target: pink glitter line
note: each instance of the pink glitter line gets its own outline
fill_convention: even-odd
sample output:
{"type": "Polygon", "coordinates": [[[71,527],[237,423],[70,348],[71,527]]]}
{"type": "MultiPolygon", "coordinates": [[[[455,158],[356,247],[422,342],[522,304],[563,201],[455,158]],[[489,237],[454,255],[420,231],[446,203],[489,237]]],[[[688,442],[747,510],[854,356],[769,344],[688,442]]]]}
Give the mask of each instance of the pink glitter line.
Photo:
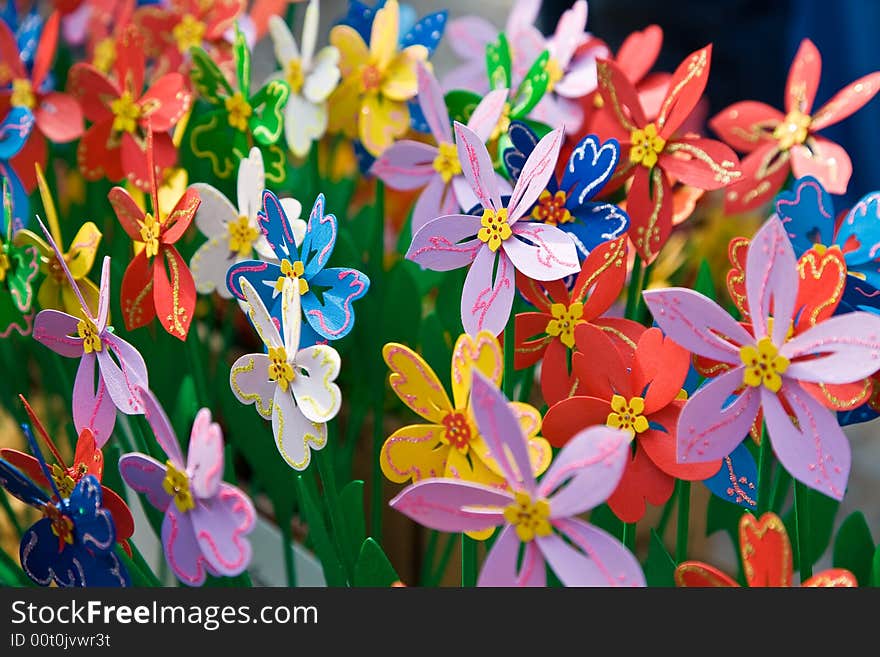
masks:
{"type": "Polygon", "coordinates": [[[366,285],[359,279],[360,273],[356,270],[351,269],[339,272],[337,280],[342,280],[350,275],[354,277],[349,287],[355,290],[347,297],[343,300],[342,305],[345,317],[343,325],[337,330],[333,330],[327,327],[324,314],[322,310],[314,309],[307,311],[308,315],[316,317],[322,330],[334,336],[338,336],[346,331],[350,326],[353,320],[353,314],[351,308],[351,302],[359,298],[363,295],[366,285]]]}
{"type": "Polygon", "coordinates": [[[483,244],[478,242],[472,246],[468,247],[463,244],[459,245],[453,243],[447,238],[443,236],[433,236],[428,239],[429,245],[421,247],[410,254],[410,259],[412,260],[424,253],[429,252],[440,252],[467,253],[472,261],[483,244]]]}
{"type": "Polygon", "coordinates": [[[231,540],[239,552],[237,561],[227,561],[221,554],[211,532],[204,530],[199,530],[198,539],[204,540],[208,543],[214,558],[230,571],[241,569],[250,554],[247,544],[242,544],[240,537],[250,531],[254,523],[254,515],[250,506],[242,501],[240,492],[227,489],[221,491],[218,497],[222,501],[232,497],[236,498],[236,503],[231,510],[231,515],[244,511],[245,518],[239,526],[233,528],[231,540]]]}
{"type": "Polygon", "coordinates": [[[503,288],[510,288],[513,284],[507,272],[508,267],[510,263],[509,258],[505,253],[500,253],[499,258],[497,277],[493,286],[485,288],[479,292],[470,310],[471,315],[477,315],[477,323],[478,329],[482,330],[487,314],[492,308],[495,301],[503,288]],[[491,292],[487,301],[484,301],[484,296],[491,292]]]}
{"type": "Polygon", "coordinates": [[[549,269],[554,263],[567,267],[576,267],[578,262],[567,262],[560,259],[555,255],[552,248],[546,241],[543,233],[550,228],[532,223],[526,223],[524,224],[517,224],[512,227],[513,233],[518,236],[525,236],[538,245],[536,258],[539,263],[549,269]]]}

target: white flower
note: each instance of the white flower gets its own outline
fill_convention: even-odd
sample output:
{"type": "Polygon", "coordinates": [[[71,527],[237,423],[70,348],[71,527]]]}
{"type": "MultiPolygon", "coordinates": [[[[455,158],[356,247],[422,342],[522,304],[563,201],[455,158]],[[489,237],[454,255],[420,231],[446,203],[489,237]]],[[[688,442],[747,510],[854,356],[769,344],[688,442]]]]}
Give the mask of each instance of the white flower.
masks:
{"type": "Polygon", "coordinates": [[[290,87],[290,94],[285,110],[285,132],[289,149],[298,157],[304,157],[308,152],[312,142],[322,137],[326,130],[328,117],[327,99],[340,80],[339,53],[335,47],[329,45],[314,53],[319,21],[318,0],[311,0],[305,12],[301,52],[289,28],[279,16],[270,17],[268,26],[277,60],[282,70],[275,76],[287,81],[290,87]]]}
{"type": "MultiPolygon", "coordinates": [[[[225,281],[229,267],[239,261],[252,258],[254,250],[264,259],[271,259],[273,254],[258,224],[257,215],[262,208],[262,195],[265,188],[265,174],[263,161],[259,148],[251,148],[249,156],[240,162],[237,181],[238,209],[218,190],[209,184],[197,183],[190,186],[199,192],[201,202],[195,217],[196,226],[208,239],[193,255],[190,265],[198,293],[209,294],[215,291],[225,298],[232,298],[225,281]]],[[[292,198],[284,198],[281,202],[285,212],[290,219],[297,245],[301,244],[305,231],[305,222],[299,218],[302,210],[300,202],[292,198]]]]}
{"type": "Polygon", "coordinates": [[[326,443],[327,436],[326,423],[338,414],[341,403],[341,392],[335,381],[340,369],[340,359],[336,350],[327,345],[315,345],[299,350],[301,314],[299,289],[289,280],[284,282],[282,292],[283,340],[267,309],[252,286],[242,277],[241,287],[246,299],[250,318],[268,352],[243,355],[233,364],[230,374],[230,385],[236,397],[244,404],[255,404],[259,414],[266,419],[271,419],[276,444],[284,460],[295,470],[304,470],[310,463],[310,449],[320,450],[326,443]]]}

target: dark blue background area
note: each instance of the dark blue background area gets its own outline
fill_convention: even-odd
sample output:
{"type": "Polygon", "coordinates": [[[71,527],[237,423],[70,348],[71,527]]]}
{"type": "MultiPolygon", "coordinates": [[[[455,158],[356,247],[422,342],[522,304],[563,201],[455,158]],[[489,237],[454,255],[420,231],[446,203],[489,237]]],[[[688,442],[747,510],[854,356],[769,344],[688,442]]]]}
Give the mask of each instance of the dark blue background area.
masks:
{"type": "MultiPolygon", "coordinates": [[[[814,111],[841,88],[860,77],[880,68],[880,40],[876,37],[880,22],[880,2],[872,0],[650,0],[589,0],[588,30],[602,38],[615,51],[630,32],[656,23],[664,29],[664,43],[656,69],[671,72],[686,55],[713,42],[712,72],[707,89],[710,117],[737,100],[761,100],[781,110],[788,69],[801,40],[806,37],[812,39],[823,56],[822,74],[814,111]]],[[[848,151],[853,163],[853,173],[845,200],[839,207],[850,204],[868,192],[880,189],[880,101],[876,97],[856,114],[822,131],[822,135],[840,144],[848,151]]],[[[570,6],[570,0],[545,0],[541,28],[551,34],[560,13],[570,6]]]]}

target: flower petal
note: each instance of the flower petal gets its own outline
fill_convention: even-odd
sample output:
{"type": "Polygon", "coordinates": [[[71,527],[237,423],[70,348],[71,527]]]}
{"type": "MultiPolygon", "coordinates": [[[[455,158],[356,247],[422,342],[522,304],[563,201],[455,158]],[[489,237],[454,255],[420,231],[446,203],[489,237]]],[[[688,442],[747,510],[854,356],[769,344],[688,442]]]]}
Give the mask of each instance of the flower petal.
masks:
{"type": "Polygon", "coordinates": [[[843,88],[818,110],[813,115],[809,130],[814,132],[839,122],[852,114],[868,103],[880,90],[880,72],[874,72],[855,81],[843,88]]]}
{"type": "Polygon", "coordinates": [[[192,515],[180,512],[175,504],[169,504],[162,526],[162,543],[167,562],[178,579],[189,586],[200,586],[205,582],[207,571],[207,562],[202,553],[192,522],[192,515]]]}
{"type": "Polygon", "coordinates": [[[335,349],[326,345],[316,345],[296,352],[295,368],[306,372],[299,371],[291,384],[291,390],[300,410],[306,418],[314,422],[325,423],[335,417],[341,405],[341,393],[338,385],[334,382],[340,370],[340,358],[335,349]]]}
{"type": "Polygon", "coordinates": [[[483,562],[477,585],[481,587],[510,587],[517,586],[542,587],[546,585],[546,566],[540,550],[534,542],[526,544],[521,564],[519,558],[521,543],[513,526],[506,526],[498,536],[483,562]]]}
{"type": "Polygon", "coordinates": [[[315,423],[307,419],[296,405],[291,392],[285,392],[276,386],[272,409],[272,426],[277,448],[282,457],[289,466],[296,470],[301,471],[307,468],[310,462],[311,450],[320,450],[325,446],[327,438],[327,431],[326,424],[315,423]]]}
{"type": "Polygon", "coordinates": [[[769,335],[768,319],[771,315],[774,319],[771,337],[775,345],[782,345],[790,328],[793,317],[798,285],[797,263],[791,243],[780,219],[773,215],[759,230],[752,239],[746,258],[746,293],[754,334],[758,338],[769,335]]]}
{"type": "Polygon", "coordinates": [[[216,574],[230,577],[242,573],[250,562],[252,551],[250,543],[244,536],[251,532],[255,526],[256,514],[251,500],[237,488],[227,484],[220,484],[218,495],[199,501],[190,513],[192,524],[201,553],[216,574]]]}
{"type": "Polygon", "coordinates": [[[563,130],[557,128],[546,135],[537,144],[525,163],[515,185],[508,204],[508,221],[512,224],[518,220],[529,211],[541,193],[546,189],[548,181],[554,173],[563,139],[563,130]]]}
{"type": "Polygon", "coordinates": [[[497,336],[501,334],[509,318],[513,303],[515,291],[515,270],[511,261],[503,250],[493,253],[487,246],[481,245],[466,277],[461,296],[461,311],[462,325],[467,333],[475,335],[484,329],[497,336]]]}
{"type": "Polygon", "coordinates": [[[818,179],[829,193],[836,194],[845,194],[852,172],[852,163],[845,149],[834,142],[819,136],[812,136],[806,144],[796,145],[791,150],[791,167],[794,174],[797,178],[812,176],[818,179]]]}
{"type": "Polygon", "coordinates": [[[764,103],[755,101],[741,101],[731,105],[716,115],[710,120],[709,124],[713,131],[732,147],[739,151],[749,153],[753,151],[761,144],[775,141],[772,136],[774,128],[785,120],[785,115],[778,110],[764,103]]]}
{"type": "Polygon", "coordinates": [[[656,167],[649,172],[645,167],[638,165],[635,169],[633,180],[627,199],[627,212],[631,218],[630,236],[637,251],[646,262],[652,262],[665,244],[672,230],[673,195],[670,183],[660,167],[656,167]]]}
{"type": "Polygon", "coordinates": [[[810,39],[803,39],[790,67],[786,84],[785,105],[786,113],[796,110],[809,115],[813,105],[821,74],[821,56],[819,51],[810,39]]]}
{"type": "Polygon", "coordinates": [[[448,215],[431,220],[415,233],[406,255],[407,259],[415,262],[425,268],[435,271],[448,271],[466,266],[475,260],[484,245],[476,237],[481,225],[480,218],[470,215],[448,215]]]}
{"type": "Polygon", "coordinates": [[[713,587],[738,587],[739,585],[735,580],[713,566],[695,561],[684,561],[677,566],[674,574],[676,586],[681,587],[694,587],[698,588],[713,587]]]}
{"type": "Polygon", "coordinates": [[[434,176],[419,196],[413,208],[411,223],[412,230],[414,234],[430,221],[439,217],[451,215],[459,211],[459,204],[454,193],[452,186],[444,182],[440,176],[434,176]]]}
{"type": "Polygon", "coordinates": [[[668,175],[672,176],[685,185],[690,185],[705,190],[713,190],[726,187],[740,179],[741,175],[739,160],[733,150],[721,142],[716,140],[701,138],[682,137],[669,143],[660,158],[660,165],[668,175]]]}
{"type": "Polygon", "coordinates": [[[785,373],[785,377],[817,383],[850,383],[871,375],[880,368],[880,316],[864,311],[835,316],[808,329],[783,345],[781,353],[793,361],[785,373]],[[807,356],[802,360],[794,360],[807,356]]]}
{"type": "Polygon", "coordinates": [[[571,545],[558,536],[537,538],[541,550],[554,572],[566,586],[629,586],[644,587],[646,583],[643,571],[635,556],[615,538],[602,530],[576,518],[556,520],[554,524],[568,540],[571,545]]]}
{"type": "Polygon", "coordinates": [[[297,94],[291,94],[285,107],[285,135],[288,146],[295,156],[302,157],[307,155],[313,142],[321,138],[327,129],[328,115],[326,104],[316,104],[297,94]]]}
{"type": "Polygon", "coordinates": [[[456,341],[453,349],[451,367],[451,375],[454,405],[456,409],[466,408],[470,400],[473,375],[474,371],[478,371],[484,376],[494,383],[496,387],[501,385],[503,372],[503,357],[500,344],[494,335],[487,331],[481,331],[474,335],[462,334],[456,341]]]}
{"type": "Polygon", "coordinates": [[[112,398],[108,391],[107,384],[101,373],[95,382],[95,368],[97,360],[94,354],[84,354],[80,362],[74,382],[72,394],[73,419],[75,428],[79,431],[85,428],[91,429],[97,443],[102,447],[111,436],[116,420],[116,407],[112,398]]]}
{"type": "Polygon", "coordinates": [[[468,120],[467,125],[483,142],[487,141],[500,118],[510,90],[504,89],[496,89],[485,95],[476,107],[468,120]]]}
{"type": "Polygon", "coordinates": [[[379,458],[382,471],[386,478],[395,483],[404,483],[411,479],[414,483],[423,479],[441,477],[444,473],[450,448],[440,440],[445,434],[445,428],[441,425],[421,424],[402,427],[393,433],[384,443],[379,458]]]}
{"type": "Polygon", "coordinates": [[[504,523],[502,510],[512,502],[512,495],[506,491],[496,490],[484,485],[455,479],[426,479],[413,484],[406,488],[389,503],[391,507],[424,526],[441,531],[460,532],[477,531],[504,523]]]}
{"type": "Polygon", "coordinates": [[[268,378],[269,360],[267,354],[246,354],[235,361],[230,370],[230,386],[237,399],[244,404],[254,404],[259,414],[266,419],[270,419],[272,415],[272,405],[276,383],[268,378]]]}
{"type": "Polygon", "coordinates": [[[495,174],[491,159],[481,138],[470,128],[456,121],[454,128],[458,155],[464,177],[484,208],[497,211],[503,207],[495,174]]]}
{"type": "Polygon", "coordinates": [[[193,492],[199,499],[211,498],[217,495],[223,478],[224,466],[224,445],[222,432],[220,426],[212,421],[210,409],[202,408],[196,415],[192,427],[188,450],[187,470],[190,474],[190,484],[193,492]]]}
{"type": "Polygon", "coordinates": [[[130,453],[122,456],[119,461],[119,472],[126,484],[139,493],[145,494],[152,505],[160,511],[164,513],[172,501],[172,497],[164,490],[163,483],[167,470],[166,466],[150,456],[138,453],[130,453]]]}
{"type": "Polygon", "coordinates": [[[66,313],[51,309],[39,311],[34,321],[33,334],[34,339],[60,355],[70,358],[76,358],[83,355],[83,340],[78,334],[77,327],[78,319],[66,313]]]}
{"type": "Polygon", "coordinates": [[[668,87],[668,91],[658,114],[657,123],[660,136],[669,139],[687,119],[700,100],[707,84],[711,64],[712,44],[692,53],[684,59],[673,74],[668,87]]]}
{"type": "MultiPolygon", "coordinates": [[[[404,190],[416,189],[438,178],[439,174],[434,168],[433,163],[438,154],[437,148],[423,143],[410,140],[400,140],[391,145],[372,165],[370,172],[380,179],[393,189],[404,190]]],[[[433,219],[440,215],[428,218],[433,219]]]]}
{"type": "Polygon", "coordinates": [[[607,501],[608,506],[621,521],[631,523],[640,521],[646,513],[648,503],[657,506],[665,504],[672,495],[674,488],[674,479],[659,468],[647,454],[641,444],[637,443],[634,452],[628,452],[626,467],[618,485],[607,501]]]}
{"type": "Polygon", "coordinates": [[[555,226],[536,222],[518,222],[512,226],[513,235],[502,243],[502,248],[518,271],[535,280],[556,280],[579,272],[580,266],[577,249],[569,235],[555,226]]]}

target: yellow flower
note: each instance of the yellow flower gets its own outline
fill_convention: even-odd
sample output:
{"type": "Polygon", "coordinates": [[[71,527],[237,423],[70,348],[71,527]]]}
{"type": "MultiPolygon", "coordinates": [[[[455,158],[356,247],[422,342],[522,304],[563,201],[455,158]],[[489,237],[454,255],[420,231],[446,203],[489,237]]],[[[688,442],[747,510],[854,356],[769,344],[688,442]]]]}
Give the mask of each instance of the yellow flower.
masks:
{"type": "Polygon", "coordinates": [[[545,330],[548,335],[555,337],[559,337],[562,343],[569,348],[573,348],[575,342],[574,337],[574,331],[577,325],[581,322],[583,314],[583,303],[577,302],[567,307],[563,304],[559,303],[554,303],[551,307],[551,312],[553,319],[549,320],[545,330]]]}
{"type": "Polygon", "coordinates": [[[574,221],[574,218],[566,207],[567,199],[566,191],[559,190],[552,195],[547,189],[541,192],[536,204],[531,213],[531,217],[536,220],[552,225],[564,224],[574,221]]]}
{"type": "Polygon", "coordinates": [[[654,123],[650,123],[643,129],[635,129],[631,132],[630,139],[631,146],[629,154],[630,160],[633,164],[641,164],[649,169],[656,165],[660,153],[664,150],[666,143],[665,139],[658,135],[656,127],[654,123]]]}
{"type": "Polygon", "coordinates": [[[407,102],[416,96],[418,89],[417,62],[427,60],[428,52],[424,46],[413,45],[398,51],[399,23],[399,6],[397,0],[389,0],[376,14],[373,22],[369,47],[353,27],[343,25],[334,26],[330,34],[330,41],[340,52],[339,66],[342,76],[342,82],[329,98],[328,104],[330,109],[329,128],[330,132],[341,132],[350,137],[358,137],[370,154],[377,157],[409,129],[410,119],[407,102]]]}
{"type": "Polygon", "coordinates": [[[433,168],[441,177],[444,183],[448,183],[456,176],[462,173],[461,165],[458,156],[457,147],[453,143],[443,142],[438,145],[438,154],[433,162],[433,168]]]}
{"type": "Polygon", "coordinates": [[[537,536],[549,536],[552,532],[552,527],[550,523],[550,503],[545,499],[540,499],[533,500],[527,491],[516,491],[515,496],[515,501],[504,509],[504,519],[514,527],[517,535],[522,542],[527,543],[531,541],[537,536]]]}
{"type": "MultiPolygon", "coordinates": [[[[70,244],[69,250],[64,251],[58,215],[42,171],[36,164],[38,186],[50,233],[61,251],[64,259],[91,313],[97,315],[99,291],[97,285],[87,278],[93,266],[102,235],[93,222],[86,222],[79,229],[70,244]]],[[[85,318],[79,301],[52,248],[42,237],[27,229],[22,229],[15,234],[16,245],[33,245],[40,255],[40,271],[45,275],[38,291],[37,300],[40,308],[60,310],[78,318],[85,318]]]]}
{"type": "Polygon", "coordinates": [[[740,350],[740,357],[744,366],[743,375],[743,384],[752,387],[759,387],[763,385],[774,393],[780,390],[782,383],[781,375],[787,370],[790,363],[789,359],[779,354],[779,350],[769,337],[763,337],[754,345],[744,345],[740,350]]]}
{"type": "Polygon", "coordinates": [[[259,233],[255,227],[251,225],[250,219],[246,216],[242,215],[235,221],[229,224],[228,232],[229,234],[229,248],[230,252],[235,253],[242,257],[246,257],[250,255],[252,251],[252,244],[259,238],[259,233]]]}
{"type": "Polygon", "coordinates": [[[247,130],[250,117],[254,111],[241,91],[237,91],[234,95],[226,98],[224,102],[228,117],[228,122],[231,127],[243,132],[247,130]]]}
{"type": "Polygon", "coordinates": [[[146,213],[143,222],[140,223],[140,236],[145,246],[146,254],[148,258],[158,255],[159,238],[161,233],[161,223],[150,213],[146,213]]]}
{"type": "Polygon", "coordinates": [[[201,46],[206,28],[205,24],[191,14],[186,14],[175,26],[172,30],[172,36],[178,48],[181,53],[188,53],[192,47],[201,46]]]}
{"type": "Polygon", "coordinates": [[[77,327],[78,336],[83,340],[83,347],[84,353],[89,353],[100,352],[102,349],[102,343],[96,326],[89,318],[84,318],[79,320],[77,327]]]}
{"type": "Polygon", "coordinates": [[[776,127],[773,133],[773,138],[777,140],[780,149],[787,150],[791,148],[795,145],[802,144],[806,141],[812,120],[811,116],[803,113],[795,109],[788,113],[783,122],[776,127]]]}
{"type": "Polygon", "coordinates": [[[276,291],[281,292],[285,281],[289,279],[297,283],[300,296],[306,294],[309,290],[309,283],[302,277],[304,273],[304,264],[298,260],[292,263],[286,259],[282,259],[280,266],[282,275],[276,280],[275,287],[276,291]]]}
{"type": "Polygon", "coordinates": [[[481,219],[481,227],[477,235],[478,239],[487,244],[490,250],[494,252],[498,250],[502,242],[510,237],[512,233],[508,219],[508,212],[506,208],[502,208],[496,212],[491,209],[485,209],[481,219]]]}
{"type": "Polygon", "coordinates": [[[14,107],[22,107],[28,109],[33,109],[36,104],[36,97],[30,80],[26,78],[12,80],[12,93],[10,97],[10,104],[14,107]]]}
{"type": "Polygon", "coordinates": [[[169,459],[166,463],[166,475],[163,481],[163,488],[168,495],[172,496],[177,507],[180,512],[186,512],[195,508],[194,500],[191,494],[188,475],[184,471],[178,470],[169,459]]]}
{"type": "MultiPolygon", "coordinates": [[[[451,369],[453,402],[449,398],[437,376],[421,357],[406,346],[395,343],[385,344],[383,356],[391,371],[390,385],[402,402],[428,422],[409,425],[395,431],[386,441],[381,450],[380,463],[384,475],[396,484],[433,477],[452,477],[496,487],[507,487],[499,466],[492,457],[484,438],[479,434],[470,404],[472,374],[476,370],[500,385],[503,372],[503,355],[497,340],[489,331],[482,331],[474,337],[462,334],[454,345],[451,369]]],[[[532,466],[536,476],[544,472],[550,463],[551,450],[546,440],[538,435],[541,423],[540,413],[530,405],[518,402],[509,402],[528,440],[532,466]]],[[[476,538],[485,538],[492,534],[488,531],[471,533],[476,538]]]]}
{"type": "Polygon", "coordinates": [[[606,422],[607,426],[625,431],[633,438],[639,433],[646,431],[650,426],[648,420],[643,414],[645,407],[645,399],[637,396],[628,400],[623,396],[614,394],[610,403],[612,411],[608,414],[606,422]]]}
{"type": "Polygon", "coordinates": [[[138,121],[141,116],[141,107],[138,105],[130,92],[126,91],[116,99],[111,102],[111,111],[114,116],[112,130],[118,133],[122,132],[133,133],[137,130],[138,121]]]}
{"type": "Polygon", "coordinates": [[[268,357],[270,361],[268,368],[268,379],[274,381],[282,391],[286,392],[290,384],[295,378],[295,371],[288,361],[285,347],[269,347],[268,352],[268,357]]]}

